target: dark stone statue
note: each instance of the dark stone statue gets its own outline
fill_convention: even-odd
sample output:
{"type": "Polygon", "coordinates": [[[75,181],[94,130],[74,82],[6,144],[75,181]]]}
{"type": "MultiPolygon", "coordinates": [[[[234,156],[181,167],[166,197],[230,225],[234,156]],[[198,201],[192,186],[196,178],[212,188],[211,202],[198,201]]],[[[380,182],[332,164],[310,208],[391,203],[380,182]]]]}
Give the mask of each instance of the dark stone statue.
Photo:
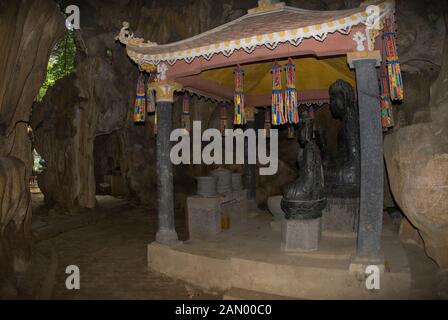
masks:
{"type": "Polygon", "coordinates": [[[331,155],[327,152],[325,132],[318,132],[318,143],[320,148],[323,153],[324,163],[323,161],[326,194],[333,197],[350,198],[354,198],[359,197],[360,173],[360,153],[358,108],[355,102],[354,90],[350,84],[342,80],[338,80],[331,85],[329,90],[330,98],[330,108],[333,118],[338,119],[343,123],[337,137],[337,154],[331,155]]]}
{"type": "Polygon", "coordinates": [[[317,128],[314,132],[315,136],[315,140],[321,152],[322,165],[324,167],[333,161],[332,155],[331,154],[328,149],[327,141],[326,136],[326,129],[324,128],[317,128]]]}
{"type": "Polygon", "coordinates": [[[283,197],[281,203],[282,210],[285,212],[285,219],[312,219],[321,217],[326,204],[326,200],[324,196],[324,176],[320,152],[319,148],[313,139],[313,120],[309,117],[307,113],[304,113],[299,124],[299,143],[301,147],[298,156],[297,163],[299,167],[299,173],[297,179],[283,187],[283,197]]]}

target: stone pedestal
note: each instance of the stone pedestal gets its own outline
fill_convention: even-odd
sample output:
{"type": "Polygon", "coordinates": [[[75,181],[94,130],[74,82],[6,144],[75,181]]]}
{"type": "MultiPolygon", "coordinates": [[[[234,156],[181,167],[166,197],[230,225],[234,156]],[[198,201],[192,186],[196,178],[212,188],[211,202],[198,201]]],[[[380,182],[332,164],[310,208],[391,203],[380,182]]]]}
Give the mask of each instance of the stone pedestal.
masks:
{"type": "Polygon", "coordinates": [[[187,198],[187,213],[189,236],[190,239],[202,239],[216,235],[222,231],[221,224],[221,197],[208,197],[192,196],[187,198]]]}
{"type": "Polygon", "coordinates": [[[230,218],[230,227],[237,225],[247,220],[247,202],[246,197],[247,191],[243,190],[241,191],[233,191],[232,196],[232,200],[227,202],[223,202],[221,206],[221,211],[223,215],[228,215],[230,218]]]}
{"type": "Polygon", "coordinates": [[[247,190],[242,190],[219,195],[215,197],[211,197],[191,196],[187,198],[187,218],[189,234],[189,239],[202,239],[216,235],[222,231],[221,220],[222,216],[228,216],[229,220],[230,228],[246,221],[247,219],[247,190]]]}
{"type": "Polygon", "coordinates": [[[283,251],[294,252],[304,252],[317,251],[321,236],[321,218],[315,218],[317,219],[295,220],[283,220],[282,225],[282,241],[281,248],[283,251]]]}

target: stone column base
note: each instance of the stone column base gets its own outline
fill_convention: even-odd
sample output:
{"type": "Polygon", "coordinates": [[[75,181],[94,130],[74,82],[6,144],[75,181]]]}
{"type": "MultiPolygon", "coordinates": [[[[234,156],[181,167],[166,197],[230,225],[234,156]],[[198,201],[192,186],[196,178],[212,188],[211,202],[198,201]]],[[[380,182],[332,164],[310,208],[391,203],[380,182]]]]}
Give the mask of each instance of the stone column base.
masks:
{"type": "Polygon", "coordinates": [[[321,218],[315,218],[317,219],[297,220],[282,220],[282,237],[281,250],[289,252],[309,252],[318,250],[318,246],[320,241],[321,235],[321,218]]]}
{"type": "Polygon", "coordinates": [[[176,231],[174,230],[159,230],[156,234],[156,242],[166,245],[170,245],[170,246],[179,244],[182,242],[178,240],[178,236],[176,231]]]}
{"type": "Polygon", "coordinates": [[[349,267],[349,273],[355,275],[360,281],[365,279],[369,270],[368,269],[369,266],[375,266],[379,268],[380,275],[384,275],[385,269],[384,257],[380,256],[378,257],[371,257],[365,258],[357,257],[353,257],[349,267]]]}

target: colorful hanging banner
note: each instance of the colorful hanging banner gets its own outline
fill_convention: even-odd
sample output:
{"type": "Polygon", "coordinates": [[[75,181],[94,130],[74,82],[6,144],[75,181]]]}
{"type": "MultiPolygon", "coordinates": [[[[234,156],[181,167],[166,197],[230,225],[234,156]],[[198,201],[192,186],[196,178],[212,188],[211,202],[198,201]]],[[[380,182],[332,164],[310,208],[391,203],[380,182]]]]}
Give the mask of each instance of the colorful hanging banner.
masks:
{"type": "Polygon", "coordinates": [[[220,107],[220,130],[223,136],[225,134],[225,130],[228,129],[227,112],[227,106],[224,104],[223,103],[220,107]]]}
{"type": "Polygon", "coordinates": [[[284,113],[284,107],[282,90],[281,79],[281,66],[275,61],[272,70],[272,106],[271,104],[272,112],[272,124],[276,125],[280,125],[285,123],[286,121],[284,113]]]}
{"type": "Polygon", "coordinates": [[[190,96],[186,91],[183,97],[182,109],[181,122],[181,128],[187,130],[185,131],[190,132],[191,128],[190,119],[190,96]]]}
{"type": "Polygon", "coordinates": [[[144,74],[141,72],[138,78],[136,93],[136,96],[134,108],[134,113],[133,118],[134,122],[139,123],[145,122],[146,106],[145,80],[144,74]]]}
{"type": "Polygon", "coordinates": [[[385,25],[383,35],[384,51],[386,58],[386,62],[388,78],[389,93],[391,100],[403,100],[403,85],[400,65],[398,59],[398,55],[396,45],[394,27],[394,21],[390,18],[386,18],[385,25]]]}
{"type": "Polygon", "coordinates": [[[147,83],[147,89],[148,87],[147,94],[147,102],[146,100],[147,106],[147,112],[150,113],[154,113],[156,109],[155,106],[156,106],[154,90],[150,89],[149,85],[150,83],[150,76],[147,83]]]}
{"type": "Polygon", "coordinates": [[[235,109],[234,116],[234,125],[240,125],[245,124],[244,113],[244,101],[243,80],[244,72],[240,65],[236,65],[238,66],[234,69],[234,84],[235,88],[234,95],[234,105],[235,109]]]}
{"type": "Polygon", "coordinates": [[[285,101],[285,105],[287,120],[290,124],[297,124],[299,120],[298,111],[298,100],[297,91],[295,85],[295,66],[291,58],[289,58],[287,63],[285,67],[286,73],[286,78],[285,101]]]}
{"type": "Polygon", "coordinates": [[[383,74],[380,78],[380,100],[381,118],[381,122],[382,126],[385,131],[394,126],[392,106],[389,93],[388,77],[383,74]]]}
{"type": "Polygon", "coordinates": [[[271,121],[271,109],[270,107],[266,107],[265,110],[265,115],[264,128],[266,131],[266,137],[268,138],[270,137],[271,121]]]}

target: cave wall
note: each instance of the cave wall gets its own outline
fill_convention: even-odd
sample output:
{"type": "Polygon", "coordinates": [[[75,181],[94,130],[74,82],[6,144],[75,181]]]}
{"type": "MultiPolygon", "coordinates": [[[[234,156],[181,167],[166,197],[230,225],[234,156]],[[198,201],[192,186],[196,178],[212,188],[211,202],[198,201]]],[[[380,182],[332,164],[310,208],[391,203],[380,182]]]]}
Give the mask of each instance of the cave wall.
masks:
{"type": "Polygon", "coordinates": [[[63,29],[63,18],[54,2],[49,0],[39,1],[17,1],[13,2],[2,0],[0,4],[0,48],[0,111],[0,156],[14,156],[24,161],[29,169],[32,163],[31,150],[31,142],[28,136],[27,127],[33,102],[45,77],[47,65],[51,49],[62,35],[63,29]]]}
{"type": "Polygon", "coordinates": [[[30,229],[31,215],[30,194],[28,186],[28,182],[32,166],[31,141],[28,131],[28,123],[33,103],[45,76],[50,51],[63,33],[63,18],[55,3],[49,0],[10,1],[0,0],[0,297],[14,297],[17,292],[18,280],[18,275],[26,271],[31,255],[31,240],[30,229]]]}
{"type": "Polygon", "coordinates": [[[405,102],[397,108],[395,112],[399,122],[393,131],[385,136],[385,156],[391,191],[395,201],[406,217],[411,224],[420,233],[426,253],[442,268],[448,268],[448,99],[448,35],[448,10],[446,3],[422,2],[409,2],[407,6],[400,4],[403,10],[400,29],[405,31],[400,49],[403,54],[403,73],[405,84],[405,102]],[[408,20],[404,19],[404,12],[408,20]]]}
{"type": "MultiPolygon", "coordinates": [[[[69,2],[79,6],[81,14],[81,30],[76,33],[76,41],[78,49],[75,66],[76,71],[72,75],[57,82],[55,86],[49,90],[41,103],[34,104],[32,122],[35,134],[36,149],[46,161],[47,168],[39,177],[39,182],[47,203],[63,211],[70,211],[85,208],[93,208],[96,204],[96,192],[94,162],[94,145],[95,137],[122,130],[128,127],[130,122],[129,107],[131,103],[137,71],[127,57],[123,48],[115,43],[116,29],[106,23],[111,20],[122,21],[138,15],[140,1],[124,1],[107,2],[109,8],[115,8],[112,17],[107,15],[97,7],[98,3],[90,1],[69,2]]],[[[107,7],[105,1],[102,7],[107,7]]]]}

